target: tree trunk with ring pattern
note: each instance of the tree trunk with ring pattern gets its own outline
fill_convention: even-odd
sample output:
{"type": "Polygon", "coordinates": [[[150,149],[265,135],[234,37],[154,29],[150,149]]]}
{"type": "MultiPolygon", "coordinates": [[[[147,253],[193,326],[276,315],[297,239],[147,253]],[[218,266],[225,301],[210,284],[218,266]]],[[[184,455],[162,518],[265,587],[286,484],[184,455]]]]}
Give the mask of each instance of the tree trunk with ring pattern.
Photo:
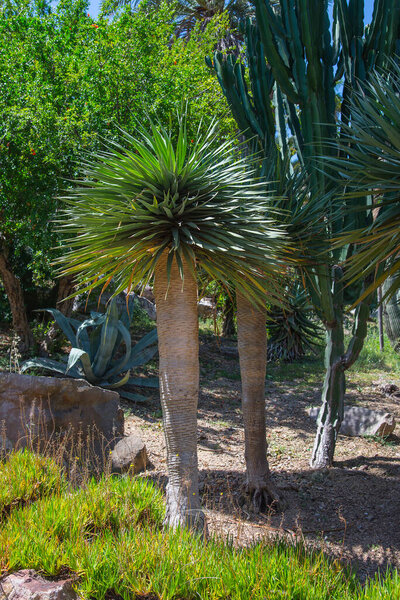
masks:
{"type": "Polygon", "coordinates": [[[197,283],[185,261],[183,283],[175,259],[172,264],[169,287],[167,279],[167,252],[158,261],[155,271],[154,289],[157,311],[157,322],[159,353],[160,392],[167,452],[168,473],[166,523],[173,527],[186,526],[201,531],[205,529],[204,515],[200,505],[198,485],[197,432],[197,412],[199,385],[197,283]]]}

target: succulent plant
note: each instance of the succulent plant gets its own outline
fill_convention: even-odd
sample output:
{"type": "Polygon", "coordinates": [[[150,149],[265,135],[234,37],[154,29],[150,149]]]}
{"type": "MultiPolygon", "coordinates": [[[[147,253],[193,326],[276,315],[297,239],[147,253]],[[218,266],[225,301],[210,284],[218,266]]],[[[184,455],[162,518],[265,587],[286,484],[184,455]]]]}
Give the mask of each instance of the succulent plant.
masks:
{"type": "Polygon", "coordinates": [[[136,401],[146,400],[144,396],[121,389],[125,384],[154,388],[158,387],[158,378],[151,378],[131,377],[131,369],[142,365],[149,361],[157,352],[157,333],[156,328],[147,334],[137,343],[132,347],[129,329],[135,309],[134,302],[130,301],[125,311],[120,316],[115,297],[110,303],[105,313],[91,312],[89,318],[82,322],[72,318],[67,318],[59,310],[50,308],[44,310],[52,315],[73,347],[64,362],[48,358],[35,358],[25,361],[21,367],[21,373],[31,368],[39,368],[58,373],[75,378],[85,378],[89,383],[108,389],[118,389],[120,396],[124,398],[136,401]]]}
{"type": "Polygon", "coordinates": [[[269,321],[267,322],[268,338],[268,345],[267,349],[269,361],[278,360],[282,360],[291,362],[301,358],[309,351],[315,354],[321,342],[322,330],[313,316],[312,308],[305,290],[298,282],[288,288],[289,301],[287,307],[282,308],[278,307],[274,308],[269,311],[269,321]]]}

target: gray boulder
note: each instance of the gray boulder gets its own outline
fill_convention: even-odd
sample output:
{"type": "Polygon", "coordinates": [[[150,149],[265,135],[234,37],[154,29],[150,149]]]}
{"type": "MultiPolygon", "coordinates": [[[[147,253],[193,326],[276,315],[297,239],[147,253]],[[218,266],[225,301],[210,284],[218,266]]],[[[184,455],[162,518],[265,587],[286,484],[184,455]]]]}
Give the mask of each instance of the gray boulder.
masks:
{"type": "Polygon", "coordinates": [[[137,433],[133,433],[128,436],[122,438],[115,446],[111,454],[112,468],[112,472],[121,473],[130,471],[136,474],[145,470],[150,465],[145,444],[137,433]]]}
{"type": "MultiPolygon", "coordinates": [[[[344,418],[340,429],[340,433],[347,436],[352,436],[375,435],[383,437],[389,435],[394,431],[396,424],[393,414],[376,411],[362,407],[349,406],[344,408],[344,418]]],[[[314,407],[309,410],[310,418],[317,419],[319,411],[319,407],[314,407]]]]}
{"type": "Polygon", "coordinates": [[[0,600],[77,600],[78,597],[73,588],[73,583],[72,579],[53,581],[46,580],[33,570],[21,570],[5,577],[0,582],[0,600]]]}
{"type": "Polygon", "coordinates": [[[84,380],[68,378],[40,377],[10,373],[0,373],[0,447],[8,450],[27,446],[42,447],[52,441],[58,444],[64,441],[67,449],[73,449],[76,455],[87,458],[103,459],[115,440],[123,436],[124,424],[123,413],[119,406],[119,393],[91,385],[84,380]]]}

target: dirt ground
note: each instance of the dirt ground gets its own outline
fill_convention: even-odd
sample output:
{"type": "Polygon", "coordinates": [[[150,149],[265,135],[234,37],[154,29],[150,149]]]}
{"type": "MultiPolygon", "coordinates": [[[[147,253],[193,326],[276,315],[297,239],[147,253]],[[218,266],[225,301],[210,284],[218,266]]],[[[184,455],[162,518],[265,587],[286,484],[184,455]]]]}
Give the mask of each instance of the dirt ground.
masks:
{"type": "MultiPolygon", "coordinates": [[[[311,471],[308,463],[314,439],[315,425],[306,412],[310,406],[319,404],[321,384],[305,383],[301,376],[288,380],[267,375],[266,395],[267,438],[269,445],[269,460],[274,480],[286,500],[287,506],[284,512],[260,515],[252,513],[244,491],[244,437],[240,405],[240,383],[238,359],[233,348],[222,350],[217,342],[213,339],[201,342],[201,391],[198,416],[198,443],[201,492],[210,532],[230,536],[234,542],[241,544],[267,536],[282,536],[295,541],[303,539],[310,546],[324,549],[329,555],[350,562],[362,579],[388,567],[400,567],[400,425],[392,436],[385,440],[339,436],[334,467],[326,472],[311,471]]],[[[145,405],[134,408],[126,406],[126,433],[138,430],[146,444],[153,469],[146,474],[164,486],[166,481],[166,457],[159,400],[155,396],[145,405]]],[[[362,387],[355,373],[348,376],[347,403],[393,413],[400,424],[400,396],[385,394],[384,385],[390,383],[400,386],[400,382],[387,373],[377,373],[378,380],[362,380],[362,387]]],[[[273,367],[267,367],[271,374],[273,367]]]]}

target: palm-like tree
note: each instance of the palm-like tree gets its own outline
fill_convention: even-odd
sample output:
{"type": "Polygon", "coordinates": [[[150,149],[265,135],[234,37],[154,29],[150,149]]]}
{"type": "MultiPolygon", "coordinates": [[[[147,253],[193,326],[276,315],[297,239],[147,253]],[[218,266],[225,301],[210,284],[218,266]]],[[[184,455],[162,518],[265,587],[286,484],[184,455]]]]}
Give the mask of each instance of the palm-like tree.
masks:
{"type": "Polygon", "coordinates": [[[343,187],[346,197],[361,198],[367,194],[371,197],[367,210],[361,201],[359,211],[373,211],[372,224],[367,228],[354,229],[341,237],[339,244],[358,243],[357,251],[349,258],[346,279],[352,281],[369,278],[370,282],[360,299],[364,298],[390,278],[385,287],[385,297],[391,297],[400,287],[400,65],[392,61],[390,71],[377,73],[372,76],[365,90],[354,94],[352,102],[352,120],[342,144],[344,157],[330,160],[335,168],[340,174],[339,185],[343,187]]]}
{"type": "Polygon", "coordinates": [[[242,37],[239,31],[240,22],[245,18],[250,16],[255,12],[249,0],[178,0],[176,4],[177,8],[176,14],[178,23],[176,32],[179,37],[189,38],[192,31],[199,24],[201,30],[205,29],[210,22],[217,16],[226,13],[229,20],[229,29],[225,36],[218,44],[218,49],[223,50],[231,48],[238,49],[242,41],[242,37]]]}
{"type": "MultiPolygon", "coordinates": [[[[233,49],[238,52],[243,39],[239,31],[240,22],[245,18],[251,16],[255,12],[250,1],[246,0],[177,0],[174,4],[176,11],[175,15],[176,23],[176,35],[185,39],[189,39],[191,34],[197,25],[203,32],[214,18],[225,13],[227,14],[229,27],[224,36],[217,44],[218,50],[224,50],[233,49]]],[[[103,15],[111,14],[121,8],[128,6],[133,10],[137,10],[142,4],[141,0],[103,0],[101,4],[103,15]]],[[[145,10],[157,10],[161,4],[161,0],[153,0],[145,2],[145,10]]]]}
{"type": "Polygon", "coordinates": [[[254,181],[254,173],[245,160],[235,158],[235,140],[220,144],[214,124],[194,140],[188,139],[185,120],[181,120],[176,138],[162,128],[153,125],[150,132],[142,131],[138,137],[123,134],[123,145],[114,144],[84,163],[84,178],[65,200],[66,206],[61,218],[61,229],[68,234],[69,249],[63,259],[63,274],[76,274],[87,290],[99,285],[105,287],[114,279],[116,292],[145,284],[154,276],[160,361],[160,389],[167,449],[169,480],[167,488],[167,522],[174,526],[184,524],[201,529],[204,520],[198,496],[196,415],[199,385],[197,295],[196,273],[199,267],[210,277],[227,285],[232,282],[239,294],[256,307],[264,305],[267,291],[273,302],[280,294],[274,276],[280,265],[276,255],[284,240],[283,232],[268,218],[269,203],[261,184],[254,181]]]}

